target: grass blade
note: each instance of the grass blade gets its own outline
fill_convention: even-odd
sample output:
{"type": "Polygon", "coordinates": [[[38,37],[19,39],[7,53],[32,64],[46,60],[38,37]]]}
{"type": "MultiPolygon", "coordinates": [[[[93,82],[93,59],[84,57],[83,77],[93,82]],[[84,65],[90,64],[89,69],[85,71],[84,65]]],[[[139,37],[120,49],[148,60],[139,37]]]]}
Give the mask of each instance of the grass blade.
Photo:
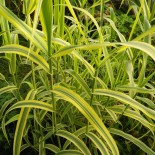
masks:
{"type": "Polygon", "coordinates": [[[0,89],[0,94],[2,94],[6,92],[10,92],[16,89],[18,89],[14,86],[7,86],[0,89]]]}
{"type": "Polygon", "coordinates": [[[53,106],[52,105],[41,101],[35,100],[23,100],[25,101],[20,101],[11,106],[8,110],[7,113],[17,108],[24,108],[28,107],[31,108],[35,108],[45,110],[51,112],[53,112],[53,106]]]}
{"type": "Polygon", "coordinates": [[[84,154],[85,155],[91,155],[90,151],[89,150],[82,140],[81,141],[78,137],[71,133],[67,131],[61,130],[60,130],[55,134],[57,135],[65,138],[75,144],[79,150],[80,149],[84,154]]]}
{"type": "Polygon", "coordinates": [[[155,154],[155,152],[153,151],[141,141],[140,140],[136,138],[131,135],[119,130],[112,128],[111,127],[110,132],[113,134],[118,135],[132,142],[133,143],[145,152],[146,154],[153,155],[155,154]]]}
{"type": "Polygon", "coordinates": [[[82,155],[84,154],[79,151],[75,150],[63,150],[59,152],[55,155],[82,155]]]}
{"type": "Polygon", "coordinates": [[[133,108],[135,108],[141,111],[146,115],[154,120],[155,120],[155,111],[151,109],[146,107],[135,100],[133,99],[129,96],[123,93],[116,91],[105,89],[96,89],[94,92],[94,94],[99,95],[103,95],[107,96],[112,97],[122,102],[122,103],[130,105],[133,108]]]}
{"type": "Polygon", "coordinates": [[[49,66],[45,59],[38,54],[34,52],[28,48],[25,47],[20,45],[8,45],[0,47],[0,53],[13,53],[21,55],[26,57],[32,61],[37,64],[43,69],[47,72],[49,72],[49,66]]]}
{"type": "Polygon", "coordinates": [[[100,134],[102,137],[107,143],[109,147],[113,153],[113,154],[118,155],[119,153],[118,149],[114,140],[111,135],[110,135],[108,130],[105,126],[102,121],[96,113],[88,103],[84,100],[77,94],[70,90],[66,88],[58,86],[55,86],[53,92],[57,94],[62,97],[63,97],[64,100],[68,101],[74,105],[88,120],[100,134]]]}
{"type": "MultiPolygon", "coordinates": [[[[16,127],[14,138],[13,147],[13,155],[19,155],[20,153],[21,146],[22,142],[22,139],[24,131],[26,124],[31,108],[21,108],[21,109],[18,120],[16,127]]],[[[35,97],[36,91],[32,90],[31,89],[27,95],[26,99],[33,99],[35,97]]],[[[7,112],[6,113],[7,115],[7,112]]]]}
{"type": "Polygon", "coordinates": [[[109,109],[116,113],[117,114],[122,114],[123,111],[124,111],[123,115],[127,116],[128,117],[136,120],[142,124],[144,126],[148,128],[149,128],[152,133],[154,132],[154,129],[155,125],[149,122],[138,112],[130,109],[126,109],[125,112],[124,109],[127,108],[123,105],[114,105],[116,106],[108,107],[106,108],[109,109]]]}
{"type": "Polygon", "coordinates": [[[49,150],[55,153],[58,153],[60,150],[58,147],[52,144],[46,144],[45,143],[44,148],[49,150]]]}
{"type": "Polygon", "coordinates": [[[95,145],[100,151],[102,155],[110,155],[108,151],[108,150],[105,145],[102,141],[102,140],[97,137],[94,133],[90,132],[87,134],[85,135],[88,136],[92,141],[95,145]]]}
{"type": "Polygon", "coordinates": [[[91,96],[91,92],[87,84],[81,76],[74,71],[70,69],[64,71],[66,72],[73,76],[81,86],[85,91],[88,95],[90,97],[91,96]]]}
{"type": "MultiPolygon", "coordinates": [[[[78,136],[78,137],[83,135],[87,132],[86,131],[87,126],[85,126],[81,128],[74,132],[74,135],[78,136]]],[[[65,149],[69,146],[71,142],[68,140],[67,140],[63,146],[65,149]]],[[[93,126],[91,125],[89,125],[88,130],[88,132],[94,130],[95,130],[93,126]]]]}
{"type": "Polygon", "coordinates": [[[20,153],[20,151],[22,140],[24,130],[27,120],[30,110],[30,108],[22,108],[20,114],[18,118],[18,122],[16,127],[16,131],[14,137],[13,153],[13,155],[19,155],[20,153]]]}
{"type": "Polygon", "coordinates": [[[19,30],[21,30],[24,34],[25,35],[38,47],[44,52],[48,51],[47,50],[47,47],[46,43],[41,36],[39,36],[36,32],[34,33],[32,28],[31,28],[25,23],[21,20],[13,13],[6,7],[4,6],[0,3],[0,14],[3,16],[11,23],[19,30]],[[32,35],[32,34],[34,34],[33,38],[32,35]]]}

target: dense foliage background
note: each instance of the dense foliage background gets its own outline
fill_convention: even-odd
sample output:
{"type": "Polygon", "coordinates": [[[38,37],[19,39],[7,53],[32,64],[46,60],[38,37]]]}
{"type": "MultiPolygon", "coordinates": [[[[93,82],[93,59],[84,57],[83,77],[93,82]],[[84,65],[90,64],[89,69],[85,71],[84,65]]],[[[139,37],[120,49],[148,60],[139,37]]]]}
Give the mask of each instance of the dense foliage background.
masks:
{"type": "Polygon", "coordinates": [[[46,155],[92,155],[143,155],[147,154],[151,155],[155,154],[155,79],[155,46],[154,28],[155,18],[155,1],[149,0],[75,0],[0,0],[0,109],[0,154],[11,155],[27,154],[46,155]]]}

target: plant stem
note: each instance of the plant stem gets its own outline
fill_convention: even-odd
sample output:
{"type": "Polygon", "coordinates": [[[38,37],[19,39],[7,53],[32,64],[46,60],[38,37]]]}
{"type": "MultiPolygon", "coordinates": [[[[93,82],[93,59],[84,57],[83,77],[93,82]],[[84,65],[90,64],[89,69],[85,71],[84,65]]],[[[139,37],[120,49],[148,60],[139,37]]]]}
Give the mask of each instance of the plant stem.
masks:
{"type": "MultiPolygon", "coordinates": [[[[95,72],[94,78],[93,79],[92,92],[90,100],[90,105],[91,107],[93,103],[94,93],[93,95],[96,83],[96,77],[98,76],[99,68],[99,66],[95,72]]],[[[88,133],[89,123],[89,121],[87,121],[86,131],[86,135],[88,133]]]]}

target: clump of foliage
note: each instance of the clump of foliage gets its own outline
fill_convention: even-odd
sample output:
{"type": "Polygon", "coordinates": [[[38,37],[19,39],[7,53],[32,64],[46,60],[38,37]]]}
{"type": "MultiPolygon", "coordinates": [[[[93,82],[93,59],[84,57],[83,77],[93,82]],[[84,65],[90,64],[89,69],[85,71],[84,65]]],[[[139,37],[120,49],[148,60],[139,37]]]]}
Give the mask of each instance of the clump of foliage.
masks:
{"type": "MultiPolygon", "coordinates": [[[[128,38],[132,29],[135,19],[134,15],[129,15],[119,12],[118,11],[116,18],[117,20],[116,25],[120,32],[127,38],[128,38]]],[[[134,37],[137,37],[140,33],[141,31],[139,26],[137,26],[134,31],[134,37]]]]}
{"type": "Polygon", "coordinates": [[[95,155],[146,154],[155,155],[155,141],[154,137],[155,123],[155,107],[154,103],[155,99],[154,77],[155,71],[153,67],[155,59],[155,49],[153,45],[154,37],[153,33],[155,29],[152,25],[154,18],[154,11],[150,10],[155,7],[155,2],[143,0],[138,3],[134,0],[126,1],[127,8],[126,12],[120,12],[120,16],[110,0],[78,1],[76,0],[23,0],[13,1],[18,10],[12,8],[11,1],[0,0],[0,38],[1,36],[0,56],[2,67],[0,70],[0,119],[1,126],[0,131],[0,143],[6,142],[4,146],[1,145],[2,154],[6,150],[11,154],[15,155],[24,154],[36,154],[43,155],[47,154],[66,155],[72,154],[81,155],[95,155]],[[18,1],[21,6],[16,6],[18,1]]]}

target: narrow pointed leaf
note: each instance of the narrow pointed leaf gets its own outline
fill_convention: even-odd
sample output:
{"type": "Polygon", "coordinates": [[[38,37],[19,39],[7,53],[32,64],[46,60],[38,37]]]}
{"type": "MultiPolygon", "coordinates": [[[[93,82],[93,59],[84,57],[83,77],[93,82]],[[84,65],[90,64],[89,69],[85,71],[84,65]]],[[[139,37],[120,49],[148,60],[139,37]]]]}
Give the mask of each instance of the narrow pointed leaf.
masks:
{"type": "Polygon", "coordinates": [[[0,89],[0,94],[2,94],[6,92],[10,92],[18,88],[15,87],[17,86],[7,86],[0,89]]]}
{"type": "Polygon", "coordinates": [[[118,53],[123,51],[128,48],[129,48],[129,47],[138,49],[144,52],[148,55],[155,61],[155,54],[154,50],[155,52],[155,47],[153,47],[153,46],[149,44],[144,42],[132,41],[131,42],[119,43],[118,42],[114,44],[119,45],[124,45],[120,48],[121,49],[117,51],[118,53]]]}
{"type": "MultiPolygon", "coordinates": [[[[74,132],[74,135],[79,136],[83,135],[87,132],[86,131],[87,126],[85,126],[81,128],[74,132]]],[[[71,142],[68,140],[67,140],[63,146],[65,150],[67,147],[68,147],[71,142]]],[[[89,125],[88,128],[88,132],[94,130],[95,130],[93,126],[91,125],[89,125]]]]}
{"type": "Polygon", "coordinates": [[[90,132],[87,134],[85,135],[88,136],[92,141],[95,145],[100,151],[102,155],[110,155],[107,148],[101,139],[98,138],[94,133],[90,132]]]}
{"type": "Polygon", "coordinates": [[[91,96],[91,92],[87,84],[81,76],[74,71],[70,69],[64,71],[66,72],[73,76],[81,86],[89,96],[91,96]]]}
{"type": "Polygon", "coordinates": [[[83,154],[86,155],[91,155],[90,151],[89,150],[82,140],[81,141],[78,137],[71,133],[67,131],[61,130],[59,130],[56,134],[59,136],[63,137],[70,141],[76,146],[77,146],[77,148],[81,150],[81,152],[85,153],[83,154]]]}
{"type": "Polygon", "coordinates": [[[118,155],[119,153],[118,149],[114,140],[111,135],[110,135],[108,130],[105,126],[102,121],[96,113],[88,103],[84,100],[77,94],[71,90],[68,89],[63,87],[57,86],[55,86],[53,92],[59,95],[59,96],[63,97],[64,100],[68,101],[74,105],[88,120],[93,126],[100,134],[102,137],[107,143],[109,147],[113,153],[113,154],[118,155]]]}
{"type": "Polygon", "coordinates": [[[17,108],[24,108],[28,107],[31,108],[35,108],[45,110],[51,112],[53,112],[53,106],[52,105],[41,101],[35,100],[23,100],[25,101],[20,101],[11,106],[8,110],[7,113],[17,108]]]}
{"type": "Polygon", "coordinates": [[[45,0],[42,1],[41,12],[40,17],[43,29],[47,38],[48,46],[48,54],[50,57],[51,51],[50,51],[51,49],[51,43],[52,31],[53,15],[53,1],[45,0]]]}
{"type": "Polygon", "coordinates": [[[153,155],[155,154],[155,152],[151,150],[148,146],[143,143],[143,142],[136,138],[131,135],[119,130],[112,128],[111,127],[110,132],[113,134],[118,135],[132,142],[133,143],[146,153],[146,154],[153,155]]]}
{"type": "Polygon", "coordinates": [[[55,155],[82,155],[84,154],[79,151],[75,150],[63,150],[59,152],[55,155]]]}
{"type": "Polygon", "coordinates": [[[45,143],[44,148],[49,150],[55,153],[59,152],[60,150],[58,147],[52,144],[46,144],[45,143]]]}
{"type": "Polygon", "coordinates": [[[150,129],[150,132],[151,130],[153,134],[155,125],[153,124],[152,124],[145,119],[139,112],[129,109],[126,109],[124,112],[125,106],[126,105],[114,105],[116,106],[108,107],[106,108],[109,109],[116,113],[117,114],[122,114],[123,111],[123,115],[136,120],[146,127],[150,129]]]}
{"type": "MultiPolygon", "coordinates": [[[[21,146],[22,142],[22,139],[24,131],[27,121],[29,114],[29,113],[31,109],[30,107],[26,108],[24,106],[24,108],[22,107],[19,115],[17,123],[14,137],[13,148],[13,155],[19,155],[20,153],[21,146]]],[[[35,97],[36,91],[32,90],[30,90],[26,97],[27,101],[29,99],[33,99],[35,97]]],[[[6,113],[6,115],[8,111],[9,113],[9,109],[6,113]]]]}
{"type": "Polygon", "coordinates": [[[113,43],[105,42],[102,44],[96,44],[80,45],[72,45],[63,47],[62,49],[53,55],[53,57],[55,57],[65,55],[70,53],[74,50],[76,49],[87,50],[99,49],[100,48],[110,46],[122,45],[122,47],[116,52],[121,52],[130,47],[131,48],[135,48],[140,50],[146,53],[147,54],[155,61],[155,48],[151,45],[147,43],[143,42],[133,41],[129,41],[131,42],[123,42],[125,43],[119,42],[113,43]]]}
{"type": "Polygon", "coordinates": [[[29,112],[30,112],[30,108],[22,108],[20,114],[18,118],[18,122],[16,127],[16,131],[14,136],[13,155],[19,155],[20,153],[20,151],[22,140],[24,130],[27,120],[29,112]]]}
{"type": "Polygon", "coordinates": [[[28,48],[25,47],[20,45],[8,45],[0,47],[0,53],[13,53],[21,55],[26,57],[32,61],[37,64],[43,69],[47,72],[49,71],[49,66],[45,59],[38,54],[34,52],[28,48]]]}
{"type": "Polygon", "coordinates": [[[20,19],[6,7],[4,6],[0,3],[0,15],[4,16],[4,17],[18,29],[22,31],[27,37],[28,38],[38,47],[44,52],[48,51],[47,50],[47,45],[43,38],[36,33],[35,31],[35,33],[33,32],[32,34],[33,29],[30,27],[20,19]],[[33,33],[33,37],[32,36],[33,33]]]}
{"type": "Polygon", "coordinates": [[[154,120],[155,120],[155,111],[151,109],[146,107],[135,100],[133,99],[129,96],[121,92],[111,90],[105,89],[96,89],[94,92],[94,94],[99,95],[103,95],[107,96],[112,97],[120,101],[125,104],[129,104],[132,107],[137,109],[141,111],[146,115],[154,120]]]}

